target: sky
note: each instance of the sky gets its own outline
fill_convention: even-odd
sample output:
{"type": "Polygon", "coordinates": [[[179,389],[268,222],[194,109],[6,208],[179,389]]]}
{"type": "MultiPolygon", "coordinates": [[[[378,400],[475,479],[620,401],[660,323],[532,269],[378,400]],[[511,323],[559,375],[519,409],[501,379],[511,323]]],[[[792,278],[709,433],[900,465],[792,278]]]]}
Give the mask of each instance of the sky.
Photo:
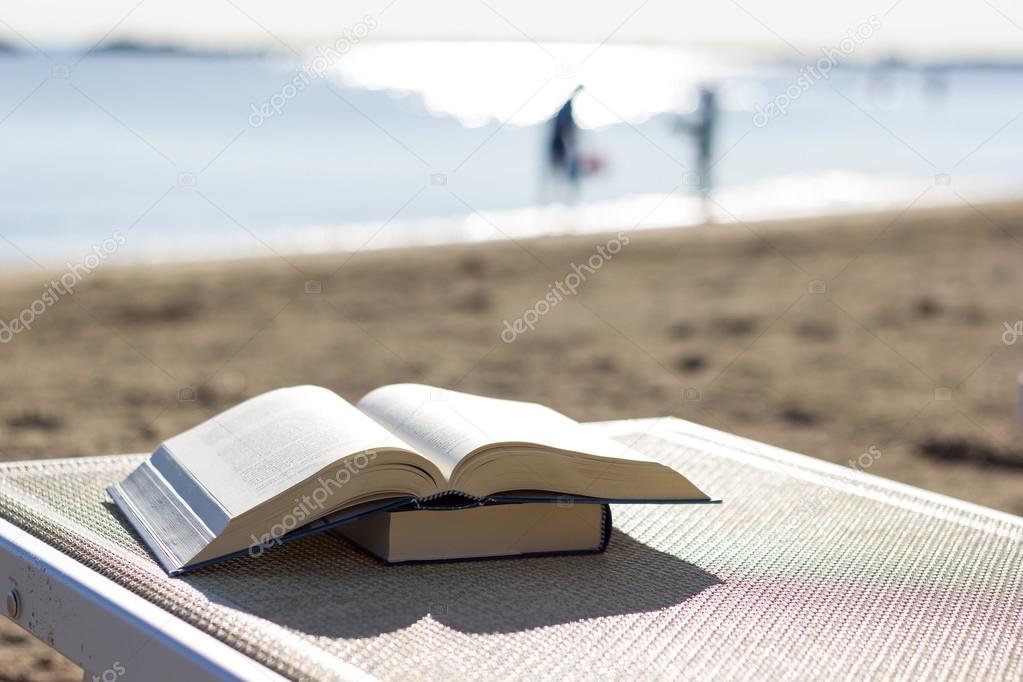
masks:
{"type": "Polygon", "coordinates": [[[881,25],[876,35],[857,51],[857,57],[872,59],[894,56],[910,59],[951,60],[1023,60],[1023,4],[1006,0],[866,0],[854,3],[843,0],[711,0],[634,0],[612,3],[596,3],[585,0],[429,0],[347,0],[343,2],[316,0],[91,0],[87,2],[54,2],[50,0],[4,0],[0,7],[0,40],[24,48],[58,49],[88,47],[102,40],[123,39],[201,47],[300,50],[335,39],[370,18],[374,25],[369,40],[498,40],[546,42],[665,44],[802,60],[840,42],[851,30],[872,19],[881,25]]]}

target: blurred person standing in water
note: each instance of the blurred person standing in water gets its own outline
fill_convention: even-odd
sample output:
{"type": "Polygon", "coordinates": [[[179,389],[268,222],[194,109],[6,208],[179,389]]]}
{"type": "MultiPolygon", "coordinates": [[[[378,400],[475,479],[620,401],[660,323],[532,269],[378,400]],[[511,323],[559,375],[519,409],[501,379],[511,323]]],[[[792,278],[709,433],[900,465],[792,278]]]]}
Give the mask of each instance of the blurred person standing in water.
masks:
{"type": "Polygon", "coordinates": [[[551,121],[551,129],[547,151],[550,176],[547,185],[555,190],[553,194],[557,195],[559,186],[567,186],[569,194],[569,203],[574,203],[578,196],[579,181],[582,173],[582,161],[578,143],[579,130],[574,118],[573,109],[573,100],[584,88],[579,84],[551,121]]]}
{"type": "Polygon", "coordinates": [[[701,202],[705,218],[709,219],[708,195],[712,189],[712,155],[719,112],[716,90],[712,86],[704,85],[700,87],[698,107],[691,118],[679,118],[676,128],[686,132],[692,136],[696,149],[696,164],[697,184],[701,197],[701,202]]]}

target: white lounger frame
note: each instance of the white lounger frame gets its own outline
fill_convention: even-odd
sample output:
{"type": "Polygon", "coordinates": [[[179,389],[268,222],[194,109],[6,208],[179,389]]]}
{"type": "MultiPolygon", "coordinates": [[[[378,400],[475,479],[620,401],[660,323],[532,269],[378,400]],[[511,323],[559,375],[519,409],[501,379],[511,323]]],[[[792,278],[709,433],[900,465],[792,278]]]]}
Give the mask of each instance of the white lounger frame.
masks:
{"type": "MultiPolygon", "coordinates": [[[[3,596],[16,589],[20,600],[20,614],[13,621],[84,668],[86,681],[127,682],[134,680],[166,681],[259,680],[270,682],[283,682],[284,678],[218,640],[195,628],[0,518],[0,575],[3,581],[3,596]]],[[[7,617],[6,606],[0,606],[7,617]]]]}

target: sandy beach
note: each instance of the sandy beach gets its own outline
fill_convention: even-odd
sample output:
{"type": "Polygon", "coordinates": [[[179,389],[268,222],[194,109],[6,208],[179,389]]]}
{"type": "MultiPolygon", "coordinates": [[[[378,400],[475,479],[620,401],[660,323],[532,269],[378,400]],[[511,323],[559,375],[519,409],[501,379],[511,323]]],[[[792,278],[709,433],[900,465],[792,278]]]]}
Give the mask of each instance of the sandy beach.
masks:
{"type": "MultiPolygon", "coordinates": [[[[584,421],[672,415],[845,465],[872,451],[868,472],[1016,514],[1023,514],[1023,433],[1015,423],[1016,377],[1023,368],[1023,336],[1012,331],[1023,316],[1023,203],[851,216],[400,250],[227,262],[97,268],[4,344],[4,379],[0,394],[0,430],[4,460],[150,451],[163,439],[247,398],[278,386],[314,382],[353,400],[381,384],[409,381],[544,403],[584,421]]],[[[0,680],[79,680],[79,671],[6,622],[0,628],[0,680]]],[[[43,294],[53,273],[26,271],[3,274],[0,319],[8,322],[43,294]]]]}

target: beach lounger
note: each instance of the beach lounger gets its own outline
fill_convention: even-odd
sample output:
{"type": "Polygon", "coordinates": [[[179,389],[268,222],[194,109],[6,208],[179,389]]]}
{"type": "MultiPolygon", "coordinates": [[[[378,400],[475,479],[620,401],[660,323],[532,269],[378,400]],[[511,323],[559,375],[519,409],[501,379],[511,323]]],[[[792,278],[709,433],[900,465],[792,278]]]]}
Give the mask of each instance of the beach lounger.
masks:
{"type": "Polygon", "coordinates": [[[167,577],[114,509],[103,490],[136,467],[143,454],[0,464],[0,572],[8,617],[85,668],[87,680],[352,680],[568,678],[585,679],[1023,679],[1023,519],[674,419],[591,424],[669,464],[678,466],[722,506],[615,505],[613,534],[606,554],[387,567],[327,533],[177,578],[167,577]]]}

